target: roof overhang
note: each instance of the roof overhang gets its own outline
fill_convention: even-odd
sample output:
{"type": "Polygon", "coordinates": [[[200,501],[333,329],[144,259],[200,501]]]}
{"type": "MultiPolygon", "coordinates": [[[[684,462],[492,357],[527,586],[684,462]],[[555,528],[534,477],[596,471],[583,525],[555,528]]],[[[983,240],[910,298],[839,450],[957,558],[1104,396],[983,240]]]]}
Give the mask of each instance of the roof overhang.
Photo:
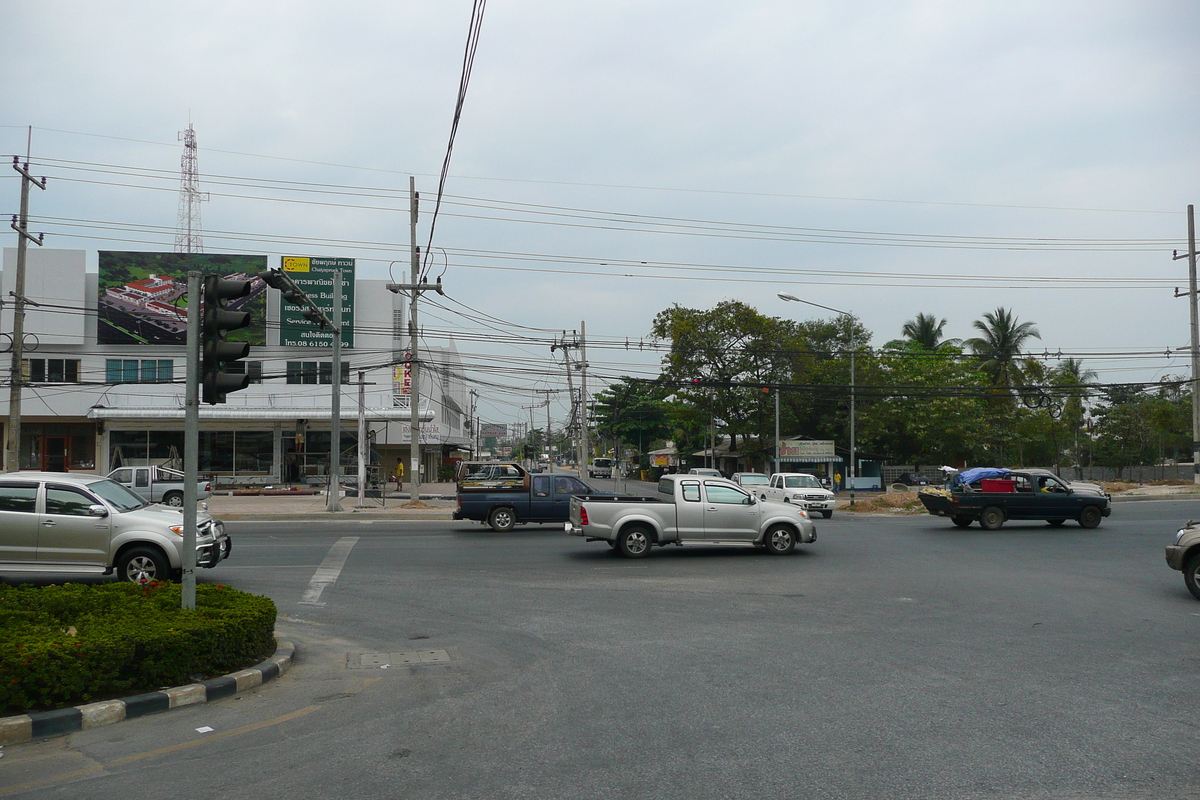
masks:
{"type": "MultiPolygon", "coordinates": [[[[219,405],[199,407],[199,418],[201,422],[226,421],[294,421],[302,419],[312,422],[332,421],[332,414],[329,408],[309,407],[257,407],[219,405]]],[[[90,408],[87,415],[89,419],[110,421],[167,420],[184,422],[185,408],[163,406],[140,408],[130,407],[112,408],[98,407],[90,408]]],[[[401,407],[365,408],[365,417],[368,422],[399,421],[410,421],[409,409],[401,407]]],[[[338,415],[341,420],[358,420],[358,409],[351,405],[338,415]]],[[[419,419],[424,422],[433,421],[433,411],[426,410],[419,413],[419,419]]]]}

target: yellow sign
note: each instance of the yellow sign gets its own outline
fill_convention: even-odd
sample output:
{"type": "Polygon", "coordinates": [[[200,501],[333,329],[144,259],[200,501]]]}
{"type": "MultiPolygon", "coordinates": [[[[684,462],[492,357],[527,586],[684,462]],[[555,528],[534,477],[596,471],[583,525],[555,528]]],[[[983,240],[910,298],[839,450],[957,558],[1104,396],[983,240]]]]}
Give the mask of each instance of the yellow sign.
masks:
{"type": "Polygon", "coordinates": [[[307,257],[282,257],[282,269],[286,272],[310,272],[311,259],[307,257]]]}

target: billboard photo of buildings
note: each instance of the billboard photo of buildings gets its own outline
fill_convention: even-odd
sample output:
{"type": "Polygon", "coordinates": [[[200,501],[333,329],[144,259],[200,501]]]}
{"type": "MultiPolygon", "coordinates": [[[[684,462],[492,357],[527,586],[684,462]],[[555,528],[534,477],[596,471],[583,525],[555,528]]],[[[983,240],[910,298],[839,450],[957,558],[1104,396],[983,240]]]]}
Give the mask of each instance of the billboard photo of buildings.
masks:
{"type": "Polygon", "coordinates": [[[195,270],[233,280],[254,280],[250,294],[228,304],[231,310],[248,311],[251,315],[250,326],[230,333],[228,339],[258,345],[265,344],[266,284],[255,276],[267,268],[267,256],[195,253],[99,251],[98,344],[148,344],[181,345],[186,344],[187,292],[187,272],[195,270]]]}

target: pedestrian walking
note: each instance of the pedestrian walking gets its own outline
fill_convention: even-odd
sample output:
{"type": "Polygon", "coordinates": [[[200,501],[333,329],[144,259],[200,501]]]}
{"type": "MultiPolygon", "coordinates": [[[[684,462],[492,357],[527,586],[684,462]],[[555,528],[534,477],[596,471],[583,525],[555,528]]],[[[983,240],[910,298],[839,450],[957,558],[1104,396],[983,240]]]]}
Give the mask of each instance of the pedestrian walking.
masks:
{"type": "Polygon", "coordinates": [[[834,476],[834,484],[833,489],[835,493],[840,492],[841,488],[842,476],[839,470],[834,476]]]}

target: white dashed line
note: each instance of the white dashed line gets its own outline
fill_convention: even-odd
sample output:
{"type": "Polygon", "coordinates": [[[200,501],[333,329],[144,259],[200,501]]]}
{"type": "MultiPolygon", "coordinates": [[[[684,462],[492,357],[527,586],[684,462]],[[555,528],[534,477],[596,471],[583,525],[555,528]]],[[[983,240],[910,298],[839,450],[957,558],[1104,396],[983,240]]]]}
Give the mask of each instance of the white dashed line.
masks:
{"type": "Polygon", "coordinates": [[[335,584],[348,557],[359,537],[353,536],[340,538],[330,549],[327,555],[315,572],[308,587],[299,603],[305,605],[324,606],[326,603],[319,601],[324,589],[335,584]]]}

